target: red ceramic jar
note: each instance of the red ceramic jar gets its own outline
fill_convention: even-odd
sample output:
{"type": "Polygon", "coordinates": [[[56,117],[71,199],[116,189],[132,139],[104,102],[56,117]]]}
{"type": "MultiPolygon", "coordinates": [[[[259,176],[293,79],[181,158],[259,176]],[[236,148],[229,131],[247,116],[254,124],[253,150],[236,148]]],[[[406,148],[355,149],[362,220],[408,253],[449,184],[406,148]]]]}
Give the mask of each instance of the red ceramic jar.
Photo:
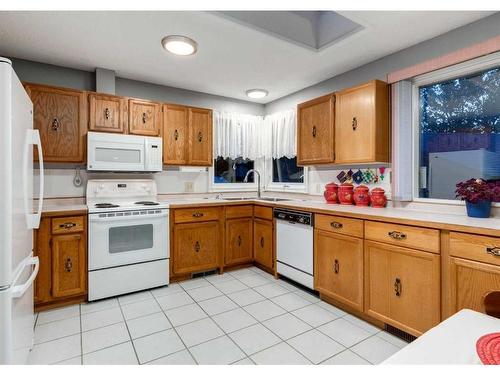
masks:
{"type": "Polygon", "coordinates": [[[386,206],[387,200],[384,189],[380,188],[376,188],[371,191],[371,196],[370,196],[372,207],[377,208],[383,208],[386,206]]]}
{"type": "Polygon", "coordinates": [[[349,183],[342,183],[339,188],[339,192],[338,197],[339,195],[339,201],[341,205],[352,205],[353,203],[353,185],[349,183]]]}
{"type": "Polygon", "coordinates": [[[367,186],[361,185],[354,189],[354,192],[353,199],[356,206],[368,206],[370,202],[369,189],[367,186]]]}
{"type": "Polygon", "coordinates": [[[338,188],[339,188],[337,184],[332,182],[333,183],[330,183],[325,186],[324,197],[326,199],[327,203],[338,203],[338,188]]]}

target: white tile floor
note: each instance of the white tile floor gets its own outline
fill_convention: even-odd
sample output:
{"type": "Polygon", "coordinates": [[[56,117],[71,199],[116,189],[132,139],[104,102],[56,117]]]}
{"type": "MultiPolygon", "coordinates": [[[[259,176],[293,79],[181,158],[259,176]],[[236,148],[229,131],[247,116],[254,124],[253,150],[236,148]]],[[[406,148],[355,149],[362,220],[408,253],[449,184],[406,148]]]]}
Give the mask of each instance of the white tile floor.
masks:
{"type": "Polygon", "coordinates": [[[282,280],[278,280],[257,268],[252,267],[174,284],[170,286],[101,301],[38,313],[35,329],[35,345],[30,357],[31,364],[288,364],[378,364],[405,346],[405,342],[353,316],[282,280]]]}

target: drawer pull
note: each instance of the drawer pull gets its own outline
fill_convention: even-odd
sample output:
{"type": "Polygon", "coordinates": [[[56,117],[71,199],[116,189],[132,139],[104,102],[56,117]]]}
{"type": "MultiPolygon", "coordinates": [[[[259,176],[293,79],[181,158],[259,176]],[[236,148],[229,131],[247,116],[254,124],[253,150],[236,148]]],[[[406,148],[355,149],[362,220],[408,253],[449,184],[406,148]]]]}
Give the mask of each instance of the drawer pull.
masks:
{"type": "Polygon", "coordinates": [[[356,130],[358,125],[357,120],[357,118],[355,117],[353,117],[352,122],[352,128],[354,132],[356,130]]]}
{"type": "Polygon", "coordinates": [[[58,118],[54,118],[51,125],[51,129],[54,131],[58,131],[61,127],[61,124],[58,118]]]}
{"type": "Polygon", "coordinates": [[[195,252],[199,252],[201,247],[199,241],[196,241],[194,247],[195,252]]]}
{"type": "Polygon", "coordinates": [[[334,273],[337,274],[339,273],[339,262],[336,258],[334,261],[334,273]]]}
{"type": "Polygon", "coordinates": [[[195,212],[197,213],[193,213],[192,216],[196,218],[199,218],[204,216],[204,214],[200,212],[195,212]]]}
{"type": "Polygon", "coordinates": [[[388,236],[389,236],[394,239],[399,240],[403,240],[407,238],[406,234],[401,232],[395,231],[390,231],[392,232],[388,232],[388,236]]]}
{"type": "Polygon", "coordinates": [[[142,115],[142,123],[145,124],[147,120],[147,116],[145,112],[143,112],[142,115]]]}
{"type": "Polygon", "coordinates": [[[486,250],[487,253],[492,255],[495,256],[499,256],[500,258],[500,247],[488,247],[486,250]]]}
{"type": "Polygon", "coordinates": [[[316,126],[313,126],[312,129],[312,136],[315,137],[316,137],[317,134],[317,130],[316,126]]]}
{"type": "Polygon", "coordinates": [[[202,132],[199,132],[198,135],[198,142],[202,142],[203,140],[203,136],[202,132]]]}
{"type": "Polygon", "coordinates": [[[400,295],[401,297],[402,289],[402,284],[400,279],[398,278],[396,278],[394,283],[394,287],[395,295],[399,297],[400,295]]]}
{"type": "Polygon", "coordinates": [[[177,141],[179,136],[178,130],[176,128],[174,132],[174,137],[175,141],[177,141]]]}
{"type": "Polygon", "coordinates": [[[105,108],[104,113],[105,119],[108,120],[110,116],[110,112],[109,108],[105,108]]]}
{"type": "Polygon", "coordinates": [[[239,234],[237,241],[238,247],[241,247],[242,241],[242,239],[240,235],[239,234]]]}
{"type": "Polygon", "coordinates": [[[330,224],[332,228],[337,229],[341,229],[343,226],[343,224],[338,222],[331,222],[330,224]]]}
{"type": "Polygon", "coordinates": [[[65,229],[69,229],[75,227],[76,227],[77,224],[76,223],[68,222],[66,223],[60,224],[59,227],[65,229]]]}
{"type": "Polygon", "coordinates": [[[72,264],[71,258],[67,258],[67,259],[65,263],[65,271],[67,272],[71,272],[72,270],[73,265],[72,264]]]}
{"type": "Polygon", "coordinates": [[[260,242],[261,247],[263,248],[264,246],[264,237],[261,237],[260,242]]]}

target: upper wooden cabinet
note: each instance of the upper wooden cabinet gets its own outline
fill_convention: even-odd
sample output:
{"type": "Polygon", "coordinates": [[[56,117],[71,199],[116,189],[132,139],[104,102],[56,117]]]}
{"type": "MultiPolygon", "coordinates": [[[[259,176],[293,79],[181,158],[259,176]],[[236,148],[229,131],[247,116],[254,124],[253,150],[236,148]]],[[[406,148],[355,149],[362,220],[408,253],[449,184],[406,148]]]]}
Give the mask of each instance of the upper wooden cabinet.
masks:
{"type": "Polygon", "coordinates": [[[336,151],[336,163],[357,163],[380,162],[389,162],[390,139],[389,134],[389,94],[388,85],[384,82],[375,80],[353,88],[346,89],[336,93],[335,147],[336,151]]]}
{"type": "Polygon", "coordinates": [[[331,94],[298,105],[297,124],[297,163],[300,165],[309,165],[316,164],[333,163],[335,159],[334,146],[334,112],[335,96],[331,94]]]}
{"type": "Polygon", "coordinates": [[[212,111],[208,109],[195,108],[177,105],[165,104],[163,108],[163,164],[172,165],[211,166],[213,162],[212,139],[212,111]]]}
{"type": "MultiPolygon", "coordinates": [[[[87,116],[86,93],[82,91],[66,89],[34,84],[25,84],[25,87],[33,103],[33,127],[39,130],[42,144],[44,161],[49,162],[66,162],[81,163],[85,161],[85,137],[87,129],[87,116]]],[[[38,154],[35,150],[35,160],[38,161],[38,154]]]]}
{"type": "Polygon", "coordinates": [[[103,94],[92,93],[88,95],[89,101],[89,130],[94,131],[98,131],[118,133],[128,133],[128,103],[127,98],[103,94]]]}
{"type": "Polygon", "coordinates": [[[161,114],[161,105],[158,103],[146,100],[134,99],[129,99],[129,133],[134,135],[155,136],[159,136],[161,133],[161,125],[162,121],[161,114]]]}

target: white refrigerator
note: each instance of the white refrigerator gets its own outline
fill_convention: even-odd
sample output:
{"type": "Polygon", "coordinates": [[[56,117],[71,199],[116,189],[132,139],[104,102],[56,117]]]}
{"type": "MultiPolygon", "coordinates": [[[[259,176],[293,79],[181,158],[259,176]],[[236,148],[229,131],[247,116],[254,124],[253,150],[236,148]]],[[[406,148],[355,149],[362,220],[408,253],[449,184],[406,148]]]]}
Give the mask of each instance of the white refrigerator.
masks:
{"type": "Polygon", "coordinates": [[[0,56],[0,364],[26,364],[30,350],[33,344],[34,322],[33,301],[33,283],[39,270],[39,259],[33,256],[33,229],[39,226],[43,197],[43,155],[38,130],[33,129],[32,103],[12,67],[11,61],[0,56]],[[40,159],[40,194],[36,213],[33,213],[33,146],[37,146],[40,159]]]}

